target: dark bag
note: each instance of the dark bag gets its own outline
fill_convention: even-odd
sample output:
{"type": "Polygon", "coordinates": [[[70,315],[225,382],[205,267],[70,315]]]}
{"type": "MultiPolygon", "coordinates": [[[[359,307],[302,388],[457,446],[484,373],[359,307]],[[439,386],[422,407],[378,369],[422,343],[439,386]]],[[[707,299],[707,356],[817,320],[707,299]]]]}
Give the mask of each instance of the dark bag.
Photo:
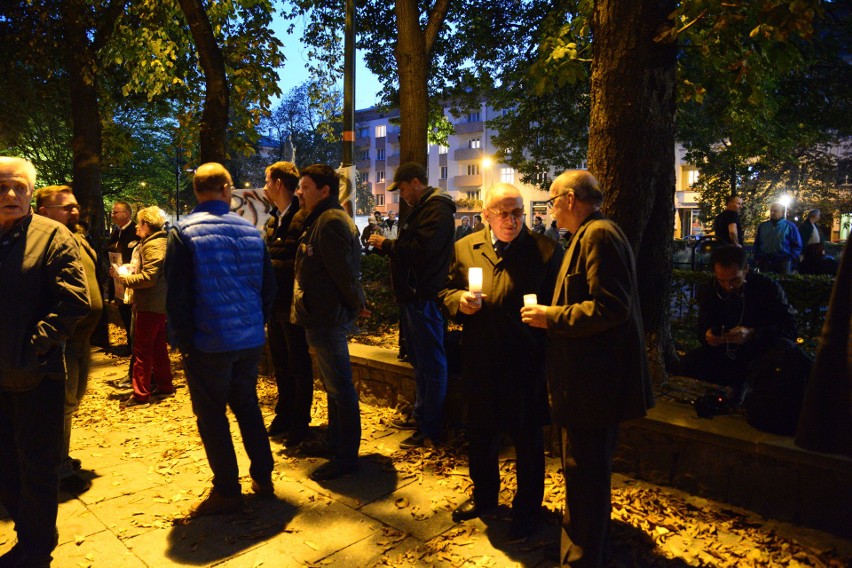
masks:
{"type": "Polygon", "coordinates": [[[813,363],[812,359],[795,346],[782,349],[773,349],[753,363],[749,370],[749,382],[752,387],[745,400],[747,422],[758,430],[788,436],[794,435],[803,403],[806,385],[813,363]]]}

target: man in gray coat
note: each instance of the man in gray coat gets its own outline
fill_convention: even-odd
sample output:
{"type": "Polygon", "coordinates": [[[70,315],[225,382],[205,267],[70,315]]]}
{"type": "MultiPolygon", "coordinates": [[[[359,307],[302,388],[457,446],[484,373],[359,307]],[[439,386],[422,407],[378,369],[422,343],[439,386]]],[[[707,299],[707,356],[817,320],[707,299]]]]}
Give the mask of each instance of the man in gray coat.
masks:
{"type": "Polygon", "coordinates": [[[574,234],[558,275],[551,306],[535,305],[522,308],[522,320],[532,326],[546,329],[548,334],[547,373],[554,422],[563,429],[563,465],[566,483],[566,503],[561,546],[561,564],[576,567],[599,567],[605,562],[611,511],[611,462],[615,450],[618,423],[643,416],[654,403],[646,359],[634,257],[629,242],[620,228],[599,211],[603,198],[596,179],[587,171],[569,170],[558,176],[551,186],[549,204],[559,225],[574,234]]]}

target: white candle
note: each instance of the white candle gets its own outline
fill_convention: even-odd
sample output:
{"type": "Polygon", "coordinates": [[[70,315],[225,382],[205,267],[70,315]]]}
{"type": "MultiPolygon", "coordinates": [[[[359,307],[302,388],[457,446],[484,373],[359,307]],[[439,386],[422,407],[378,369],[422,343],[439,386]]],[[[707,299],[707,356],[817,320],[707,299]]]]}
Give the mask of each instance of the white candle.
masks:
{"type": "Polygon", "coordinates": [[[468,272],[469,286],[469,292],[476,294],[481,294],[482,290],[483,276],[482,268],[478,267],[471,267],[468,272]]]}
{"type": "Polygon", "coordinates": [[[537,298],[536,294],[527,294],[523,296],[524,306],[532,306],[537,305],[537,298]]]}

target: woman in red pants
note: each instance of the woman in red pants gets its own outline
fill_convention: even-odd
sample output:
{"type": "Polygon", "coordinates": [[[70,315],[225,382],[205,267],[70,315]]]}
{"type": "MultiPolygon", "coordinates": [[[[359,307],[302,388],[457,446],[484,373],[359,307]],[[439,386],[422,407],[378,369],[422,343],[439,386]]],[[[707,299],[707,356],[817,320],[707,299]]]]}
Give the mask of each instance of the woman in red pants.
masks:
{"type": "MultiPolygon", "coordinates": [[[[148,207],[138,211],[136,233],[141,240],[138,246],[139,266],[135,273],[117,277],[125,286],[133,290],[134,354],[135,360],[132,373],[133,395],[122,404],[122,408],[144,405],[148,404],[152,395],[151,377],[157,386],[157,396],[174,394],[174,389],[166,340],[166,280],[163,268],[166,251],[167,236],[163,228],[165,220],[158,207],[148,207]]],[[[115,268],[111,268],[111,275],[116,276],[115,268]]]]}

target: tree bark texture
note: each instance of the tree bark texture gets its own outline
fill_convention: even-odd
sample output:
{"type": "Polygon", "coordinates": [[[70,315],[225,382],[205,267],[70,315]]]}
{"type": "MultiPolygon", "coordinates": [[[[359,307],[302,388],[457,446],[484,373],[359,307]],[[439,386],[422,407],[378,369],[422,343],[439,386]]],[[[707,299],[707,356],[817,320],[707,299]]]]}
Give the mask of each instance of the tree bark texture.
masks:
{"type": "Polygon", "coordinates": [[[105,228],[101,170],[102,142],[102,126],[96,80],[97,64],[94,49],[87,34],[87,27],[85,21],[86,3],[81,0],[68,0],[65,4],[63,19],[68,64],[72,127],[73,179],[74,193],[81,207],[81,219],[88,221],[90,233],[98,242],[103,239],[105,228]]]}
{"type": "Polygon", "coordinates": [[[217,43],[213,30],[201,0],[178,0],[189,25],[191,33],[199,55],[199,59],[205,78],[205,94],[200,131],[200,163],[215,162],[225,164],[227,160],[227,131],[229,116],[229,91],[224,60],[221,50],[217,43]]]}
{"type": "Polygon", "coordinates": [[[397,64],[400,94],[400,164],[411,161],[427,165],[428,94],[427,89],[427,71],[429,67],[429,61],[424,34],[420,27],[418,4],[416,0],[396,0],[396,10],[398,35],[395,53],[397,64]]]}
{"type": "Polygon", "coordinates": [[[589,169],[599,180],[605,196],[603,210],[620,225],[632,243],[636,257],[641,305],[654,384],[665,382],[665,361],[674,356],[667,313],[670,299],[671,255],[674,214],[673,202],[675,185],[674,126],[676,71],[676,47],[672,44],[657,44],[652,40],[669,22],[666,16],[675,9],[675,0],[657,0],[642,2],[625,2],[617,0],[598,0],[595,4],[592,26],[593,53],[589,142],[589,169]]]}

